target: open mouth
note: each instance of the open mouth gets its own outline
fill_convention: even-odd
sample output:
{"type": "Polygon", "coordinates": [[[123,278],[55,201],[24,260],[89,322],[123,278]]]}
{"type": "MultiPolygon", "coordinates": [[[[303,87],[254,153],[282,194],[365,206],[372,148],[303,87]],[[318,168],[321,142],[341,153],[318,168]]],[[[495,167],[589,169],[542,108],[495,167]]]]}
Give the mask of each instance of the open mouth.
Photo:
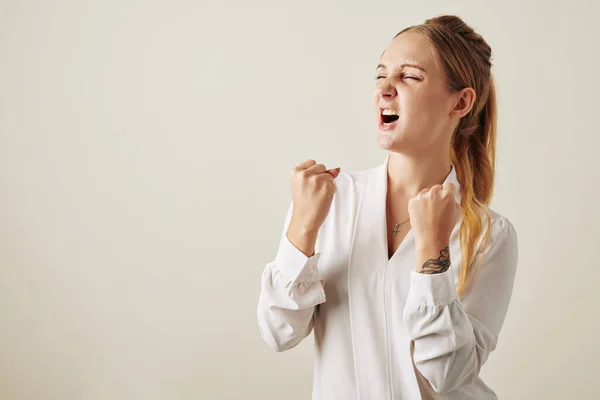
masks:
{"type": "Polygon", "coordinates": [[[398,120],[399,118],[398,114],[393,110],[389,109],[382,109],[381,112],[381,119],[384,125],[385,124],[390,124],[398,120]]]}

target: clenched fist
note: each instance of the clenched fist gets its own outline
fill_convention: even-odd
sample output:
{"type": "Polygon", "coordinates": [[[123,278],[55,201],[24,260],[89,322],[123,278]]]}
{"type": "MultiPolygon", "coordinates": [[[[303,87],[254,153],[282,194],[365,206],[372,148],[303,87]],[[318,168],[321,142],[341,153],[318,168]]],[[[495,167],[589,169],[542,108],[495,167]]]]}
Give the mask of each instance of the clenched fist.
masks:
{"type": "Polygon", "coordinates": [[[428,189],[423,190],[416,196],[410,199],[408,203],[408,210],[410,217],[412,229],[414,230],[415,242],[418,251],[424,247],[431,247],[433,251],[438,252],[448,245],[451,234],[460,215],[460,206],[456,201],[455,194],[457,190],[456,186],[451,183],[441,185],[436,185],[428,189]]]}
{"type": "Polygon", "coordinates": [[[334,179],[338,176],[340,169],[329,169],[313,160],[309,160],[300,164],[293,169],[290,177],[292,189],[293,212],[287,234],[290,241],[299,249],[308,256],[312,255],[318,231],[329,212],[336,189],[334,179]]]}

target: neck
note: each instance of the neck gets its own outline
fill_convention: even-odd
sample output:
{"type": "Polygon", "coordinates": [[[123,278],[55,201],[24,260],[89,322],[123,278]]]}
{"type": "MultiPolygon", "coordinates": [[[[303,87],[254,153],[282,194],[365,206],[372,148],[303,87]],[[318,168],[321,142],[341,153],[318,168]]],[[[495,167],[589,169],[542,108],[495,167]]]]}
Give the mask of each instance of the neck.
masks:
{"type": "Polygon", "coordinates": [[[450,154],[441,155],[437,154],[416,157],[394,152],[390,152],[388,164],[388,193],[398,195],[404,198],[412,198],[424,189],[429,188],[437,184],[442,184],[445,179],[448,175],[451,169],[450,154]]]}

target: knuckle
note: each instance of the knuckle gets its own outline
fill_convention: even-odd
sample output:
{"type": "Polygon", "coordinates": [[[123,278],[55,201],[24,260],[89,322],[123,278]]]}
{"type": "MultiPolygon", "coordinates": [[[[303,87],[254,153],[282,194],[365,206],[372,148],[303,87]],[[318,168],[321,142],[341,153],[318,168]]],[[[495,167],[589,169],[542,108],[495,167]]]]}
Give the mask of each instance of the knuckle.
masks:
{"type": "Polygon", "coordinates": [[[298,167],[302,169],[310,168],[312,166],[316,164],[316,161],[312,159],[309,159],[305,161],[301,163],[300,163],[298,167]]]}
{"type": "Polygon", "coordinates": [[[300,171],[305,170],[311,167],[316,164],[316,161],[311,159],[304,161],[299,164],[294,168],[296,171],[300,171]]]}

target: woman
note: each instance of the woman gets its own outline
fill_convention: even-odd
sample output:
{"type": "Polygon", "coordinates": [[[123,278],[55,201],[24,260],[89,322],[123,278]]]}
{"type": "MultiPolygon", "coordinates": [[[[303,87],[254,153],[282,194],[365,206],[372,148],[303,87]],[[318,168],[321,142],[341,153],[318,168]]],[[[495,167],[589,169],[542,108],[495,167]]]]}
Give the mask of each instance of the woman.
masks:
{"type": "Polygon", "coordinates": [[[517,235],[510,221],[487,207],[493,190],[496,116],[495,94],[490,68],[491,49],[485,41],[458,17],[444,15],[400,32],[383,53],[378,66],[374,100],[379,145],[390,152],[383,164],[367,171],[343,173],[309,160],[295,167],[291,176],[293,198],[275,260],[265,266],[258,308],[259,327],[264,340],[277,351],[289,350],[314,330],[315,347],[313,399],[376,399],[496,399],[496,395],[479,377],[480,369],[494,349],[509,305],[517,262],[517,235]]]}

